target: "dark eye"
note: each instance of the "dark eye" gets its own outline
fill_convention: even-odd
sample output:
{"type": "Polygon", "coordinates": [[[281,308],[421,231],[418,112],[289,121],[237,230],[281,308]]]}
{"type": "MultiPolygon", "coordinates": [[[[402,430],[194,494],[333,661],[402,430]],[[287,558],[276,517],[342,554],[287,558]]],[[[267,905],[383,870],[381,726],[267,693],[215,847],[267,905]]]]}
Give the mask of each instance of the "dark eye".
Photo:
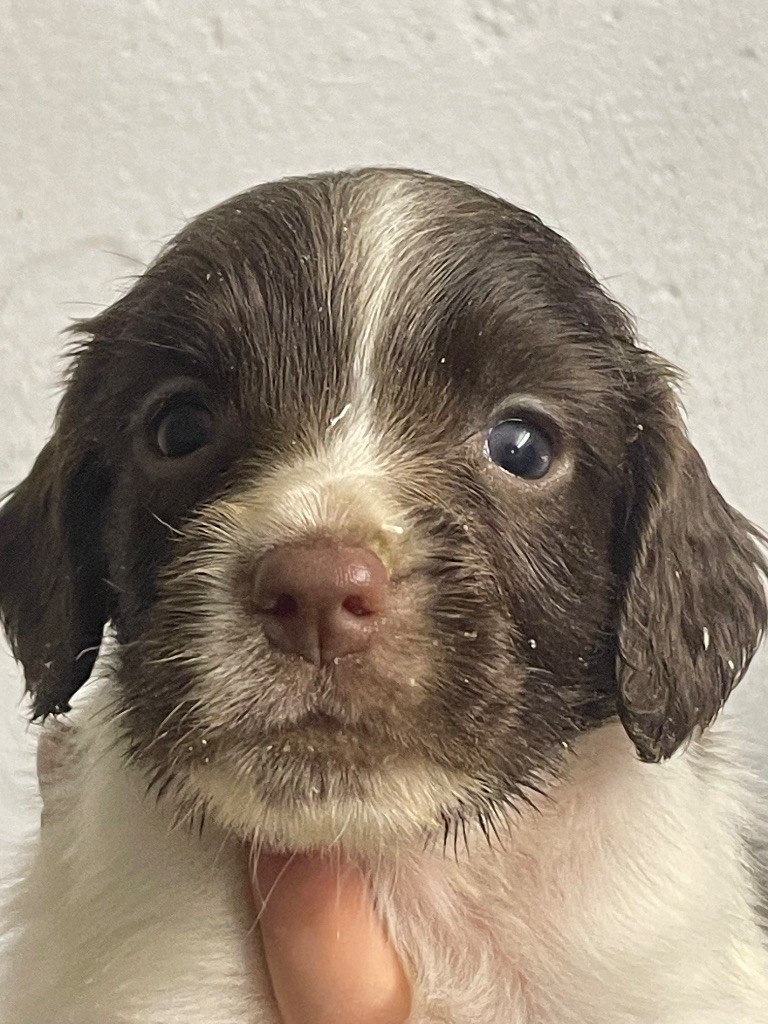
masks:
{"type": "Polygon", "coordinates": [[[498,423],[490,430],[487,440],[487,449],[490,459],[504,470],[516,476],[526,479],[539,479],[547,473],[553,460],[553,447],[549,439],[541,429],[532,423],[521,419],[510,419],[498,423]]]}
{"type": "Polygon", "coordinates": [[[159,419],[156,429],[156,444],[162,455],[171,458],[180,458],[190,454],[206,445],[212,439],[213,429],[213,419],[211,413],[202,405],[190,402],[186,402],[174,406],[159,419]]]}

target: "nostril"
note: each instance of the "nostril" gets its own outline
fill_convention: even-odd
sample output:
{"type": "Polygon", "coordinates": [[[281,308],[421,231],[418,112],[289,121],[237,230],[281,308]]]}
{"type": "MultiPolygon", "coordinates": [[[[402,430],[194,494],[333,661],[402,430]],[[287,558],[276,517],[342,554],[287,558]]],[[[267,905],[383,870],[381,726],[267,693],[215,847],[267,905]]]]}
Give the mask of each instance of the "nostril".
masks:
{"type": "Polygon", "coordinates": [[[287,545],[273,549],[261,557],[248,589],[248,608],[259,617],[260,628],[275,647],[289,654],[297,654],[315,664],[327,664],[337,657],[365,650],[382,624],[388,602],[389,576],[381,560],[371,550],[321,543],[314,545],[287,545]]]}
{"type": "Polygon", "coordinates": [[[377,614],[375,610],[365,598],[359,595],[349,595],[342,603],[342,608],[354,616],[361,617],[377,614]]]}

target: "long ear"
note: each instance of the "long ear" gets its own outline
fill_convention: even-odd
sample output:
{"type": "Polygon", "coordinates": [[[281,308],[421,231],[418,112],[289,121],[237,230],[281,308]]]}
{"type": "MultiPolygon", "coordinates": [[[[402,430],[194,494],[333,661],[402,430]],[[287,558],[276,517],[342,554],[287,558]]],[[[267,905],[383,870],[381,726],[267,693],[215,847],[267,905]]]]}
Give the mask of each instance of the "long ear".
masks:
{"type": "Polygon", "coordinates": [[[101,544],[101,525],[107,485],[105,474],[90,457],[71,458],[57,435],[44,447],[28,477],[18,486],[0,510],[0,616],[15,655],[23,666],[36,717],[68,710],[70,697],[88,678],[98,653],[104,624],[109,616],[105,561],[101,544]]]}
{"type": "Polygon", "coordinates": [[[656,401],[649,405],[630,453],[634,492],[626,527],[620,540],[625,586],[620,622],[617,670],[620,718],[644,761],[658,761],[669,756],[699,728],[710,724],[747,668],[766,627],[765,562],[758,547],[759,533],[747,520],[727,504],[714,487],[699,456],[688,439],[670,384],[656,380],[656,401]]]}

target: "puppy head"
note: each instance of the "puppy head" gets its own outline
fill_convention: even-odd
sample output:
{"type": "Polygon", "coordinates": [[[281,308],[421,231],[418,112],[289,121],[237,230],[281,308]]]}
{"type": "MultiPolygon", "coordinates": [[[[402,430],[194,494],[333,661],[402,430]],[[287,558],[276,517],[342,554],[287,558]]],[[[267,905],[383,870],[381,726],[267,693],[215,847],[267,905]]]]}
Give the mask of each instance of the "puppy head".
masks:
{"type": "Polygon", "coordinates": [[[367,171],[294,180],[256,188],[199,217],[176,238],[126,296],[78,329],[85,339],[75,356],[53,438],[0,513],[0,603],[39,716],[63,710],[94,664],[104,625],[111,621],[117,641],[117,713],[136,759],[182,811],[209,810],[228,827],[290,846],[380,842],[476,819],[484,827],[502,804],[516,805],[551,776],[571,739],[619,714],[642,759],[659,761],[713,719],[752,658],[766,618],[761,561],[750,525],[720,498],[684,433],[668,367],[633,343],[630,325],[568,244],[531,215],[459,183],[410,172],[367,171]]]}

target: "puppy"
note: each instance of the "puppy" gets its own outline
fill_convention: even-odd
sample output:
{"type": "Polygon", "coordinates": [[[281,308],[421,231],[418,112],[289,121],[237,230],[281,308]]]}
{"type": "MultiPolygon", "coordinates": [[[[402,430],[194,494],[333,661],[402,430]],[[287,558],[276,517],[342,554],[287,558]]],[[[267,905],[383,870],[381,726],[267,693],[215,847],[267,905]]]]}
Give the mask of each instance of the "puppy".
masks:
{"type": "Polygon", "coordinates": [[[8,909],[6,1020],[15,1024],[274,1024],[276,1019],[247,890],[247,845],[342,851],[361,865],[414,985],[414,1024],[757,1024],[768,1021],[768,960],[746,851],[754,813],[726,736],[705,732],[751,660],[767,618],[757,533],[715,490],[681,423],[671,367],[636,345],[628,317],[604,292],[571,246],[532,215],[458,182],[409,171],[366,170],[285,181],[253,189],[204,214],[180,233],[123,299],[75,328],[79,338],[52,439],[0,512],[0,599],[4,624],[25,673],[36,719],[60,714],[92,672],[108,625],[98,677],[66,740],[70,747],[42,836],[8,909]]]}

